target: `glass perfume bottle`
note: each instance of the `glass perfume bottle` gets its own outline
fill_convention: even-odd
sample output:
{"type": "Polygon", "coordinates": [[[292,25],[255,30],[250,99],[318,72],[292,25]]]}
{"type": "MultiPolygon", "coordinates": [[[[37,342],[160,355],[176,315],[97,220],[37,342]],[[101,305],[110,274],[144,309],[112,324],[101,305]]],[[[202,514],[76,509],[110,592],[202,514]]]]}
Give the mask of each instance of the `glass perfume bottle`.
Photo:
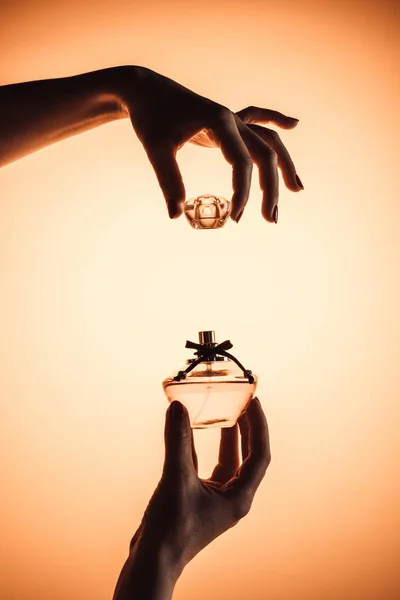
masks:
{"type": "Polygon", "coordinates": [[[188,411],[192,428],[215,428],[230,427],[234,425],[239,417],[246,409],[255,392],[257,382],[257,378],[250,370],[246,370],[237,359],[226,351],[233,347],[229,340],[220,344],[216,344],[214,331],[201,331],[199,335],[199,343],[186,342],[186,347],[196,350],[194,358],[186,361],[186,368],[165,379],[162,384],[169,403],[176,399],[186,406],[188,411]]]}
{"type": "Polygon", "coordinates": [[[231,202],[222,197],[207,194],[187,200],[184,204],[184,213],[191,226],[195,229],[215,229],[223,227],[229,217],[231,210],[231,202]]]}

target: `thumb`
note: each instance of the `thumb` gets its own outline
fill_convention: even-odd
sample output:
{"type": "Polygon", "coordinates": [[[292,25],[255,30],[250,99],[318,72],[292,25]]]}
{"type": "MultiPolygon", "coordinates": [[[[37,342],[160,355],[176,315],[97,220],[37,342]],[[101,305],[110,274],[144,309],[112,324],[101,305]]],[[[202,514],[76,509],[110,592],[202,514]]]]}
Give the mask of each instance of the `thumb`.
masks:
{"type": "Polygon", "coordinates": [[[145,146],[148,157],[153,167],[165,199],[167,204],[167,208],[171,219],[179,217],[182,213],[182,208],[185,197],[185,189],[181,173],[176,158],[176,154],[175,150],[172,146],[165,143],[158,143],[145,146]]]}
{"type": "Polygon", "coordinates": [[[165,452],[164,475],[175,478],[185,474],[187,476],[196,473],[193,461],[192,444],[192,436],[188,412],[184,406],[178,401],[173,401],[168,409],[166,416],[165,431],[165,452]]]}

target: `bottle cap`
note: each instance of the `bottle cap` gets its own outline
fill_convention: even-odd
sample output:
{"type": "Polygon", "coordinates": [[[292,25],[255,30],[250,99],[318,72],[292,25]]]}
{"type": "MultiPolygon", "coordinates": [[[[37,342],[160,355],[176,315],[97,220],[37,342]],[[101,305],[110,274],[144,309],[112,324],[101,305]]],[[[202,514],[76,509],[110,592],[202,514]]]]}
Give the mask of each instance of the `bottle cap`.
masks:
{"type": "Polygon", "coordinates": [[[203,345],[212,345],[216,343],[215,340],[215,331],[200,331],[199,334],[199,343],[203,345]]]}

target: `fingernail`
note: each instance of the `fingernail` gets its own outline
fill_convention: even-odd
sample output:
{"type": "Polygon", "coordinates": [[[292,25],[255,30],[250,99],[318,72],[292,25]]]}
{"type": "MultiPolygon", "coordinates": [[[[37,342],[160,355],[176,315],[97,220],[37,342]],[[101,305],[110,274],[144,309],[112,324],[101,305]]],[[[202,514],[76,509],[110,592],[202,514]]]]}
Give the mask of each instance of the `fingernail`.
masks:
{"type": "Polygon", "coordinates": [[[243,214],[244,209],[242,209],[239,213],[236,219],[236,223],[240,223],[239,222],[243,214]]]}
{"type": "Polygon", "coordinates": [[[278,223],[278,207],[276,204],[273,210],[273,214],[272,212],[273,219],[276,224],[278,223]]]}
{"type": "Polygon", "coordinates": [[[177,214],[177,207],[175,202],[171,200],[168,200],[167,203],[167,207],[169,215],[169,216],[172,220],[177,214]]]}
{"type": "Polygon", "coordinates": [[[294,121],[299,122],[299,119],[292,117],[289,118],[294,121]]]}
{"type": "Polygon", "coordinates": [[[298,175],[296,173],[296,180],[299,186],[303,191],[304,189],[304,187],[298,175]]]}
{"type": "Polygon", "coordinates": [[[182,404],[178,401],[173,401],[171,404],[170,408],[170,412],[172,419],[177,421],[182,419],[184,413],[182,404]]]}

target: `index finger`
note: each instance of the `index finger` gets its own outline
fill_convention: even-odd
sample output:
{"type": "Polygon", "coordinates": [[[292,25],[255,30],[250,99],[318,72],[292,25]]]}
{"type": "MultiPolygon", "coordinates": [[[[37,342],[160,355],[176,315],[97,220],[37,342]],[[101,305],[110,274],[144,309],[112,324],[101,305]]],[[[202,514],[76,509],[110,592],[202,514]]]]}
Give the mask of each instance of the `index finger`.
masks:
{"type": "Polygon", "coordinates": [[[158,142],[156,143],[148,144],[144,147],[154,170],[166,201],[170,218],[176,218],[182,214],[182,206],[185,199],[185,188],[176,158],[176,151],[172,144],[162,143],[158,142]]]}
{"type": "Polygon", "coordinates": [[[253,163],[247,147],[239,133],[233,113],[229,111],[217,123],[213,125],[212,130],[219,144],[224,157],[232,166],[232,178],[233,190],[231,218],[236,221],[243,211],[249,196],[253,163]]]}

